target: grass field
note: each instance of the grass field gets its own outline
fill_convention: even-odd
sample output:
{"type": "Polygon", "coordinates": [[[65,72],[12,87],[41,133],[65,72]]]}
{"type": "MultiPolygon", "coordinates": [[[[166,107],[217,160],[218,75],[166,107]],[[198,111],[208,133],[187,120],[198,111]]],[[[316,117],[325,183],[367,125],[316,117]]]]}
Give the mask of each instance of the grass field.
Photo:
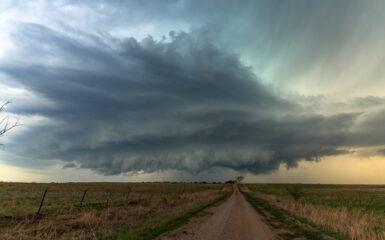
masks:
{"type": "MultiPolygon", "coordinates": [[[[165,183],[8,183],[0,182],[0,239],[153,239],[160,234],[186,223],[188,219],[210,205],[223,201],[231,192],[232,186],[221,184],[165,183]],[[48,190],[39,215],[36,214],[45,190],[48,190]],[[85,192],[84,202],[79,205],[85,192]]],[[[280,235],[282,239],[292,239],[296,237],[311,239],[323,239],[327,235],[338,239],[385,240],[385,186],[341,185],[297,185],[304,194],[296,202],[286,189],[293,186],[288,184],[247,184],[244,194],[260,214],[270,221],[270,226],[289,230],[280,235]],[[315,227],[313,231],[304,225],[315,227]]]]}
{"type": "Polygon", "coordinates": [[[296,202],[288,192],[287,188],[293,186],[286,184],[248,184],[247,186],[252,192],[254,196],[267,202],[299,219],[323,230],[340,234],[336,238],[345,239],[354,239],[367,240],[385,239],[385,186],[373,185],[297,185],[304,193],[302,197],[296,202]]]}
{"type": "Polygon", "coordinates": [[[222,184],[163,183],[30,183],[2,183],[0,185],[0,239],[119,239],[121,235],[128,239],[147,239],[182,223],[186,219],[201,209],[226,197],[232,189],[222,184]],[[46,189],[48,190],[39,215],[36,214],[42,199],[43,194],[46,189]],[[80,203],[85,190],[87,190],[81,208],[80,203]]]}

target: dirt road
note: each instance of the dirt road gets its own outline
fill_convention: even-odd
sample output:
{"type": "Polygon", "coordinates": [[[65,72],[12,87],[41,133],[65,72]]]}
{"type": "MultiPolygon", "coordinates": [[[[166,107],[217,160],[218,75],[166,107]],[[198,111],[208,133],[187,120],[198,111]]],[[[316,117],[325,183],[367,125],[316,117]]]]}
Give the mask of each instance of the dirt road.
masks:
{"type": "Polygon", "coordinates": [[[266,224],[262,222],[260,217],[239,191],[237,185],[234,185],[234,192],[232,195],[227,201],[217,208],[213,215],[201,224],[198,228],[197,232],[183,239],[206,240],[266,240],[275,239],[274,235],[266,224]]]}

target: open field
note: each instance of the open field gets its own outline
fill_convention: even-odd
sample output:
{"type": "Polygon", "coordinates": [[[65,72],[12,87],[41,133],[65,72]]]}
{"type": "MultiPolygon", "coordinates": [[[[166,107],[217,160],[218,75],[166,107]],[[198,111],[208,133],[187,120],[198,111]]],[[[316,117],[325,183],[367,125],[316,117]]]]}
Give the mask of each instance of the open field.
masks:
{"type": "Polygon", "coordinates": [[[385,240],[385,186],[327,185],[256,184],[240,184],[240,189],[245,198],[257,212],[247,205],[240,193],[232,190],[233,184],[154,183],[0,183],[0,239],[156,239],[160,236],[175,236],[162,234],[177,229],[189,229],[190,219],[214,204],[218,207],[213,209],[213,215],[195,227],[196,231],[179,230],[178,239],[205,239],[211,231],[210,239],[223,239],[223,236],[244,236],[239,239],[245,239],[254,232],[254,236],[262,233],[275,239],[329,239],[385,240]],[[303,193],[296,202],[288,192],[287,188],[297,186],[303,193]],[[47,192],[40,213],[37,214],[45,189],[47,192]],[[232,192],[232,197],[224,204],[220,204],[228,198],[232,192]],[[269,226],[265,226],[258,219],[262,219],[269,226]],[[262,232],[255,231],[265,228],[262,232]]]}
{"type": "Polygon", "coordinates": [[[0,239],[119,239],[123,237],[131,239],[149,239],[165,231],[184,223],[187,218],[200,209],[225,198],[232,189],[222,184],[163,183],[52,183],[48,184],[38,183],[0,183],[0,239]],[[46,188],[48,190],[39,215],[36,214],[46,188]],[[87,189],[82,206],[79,205],[87,189]]]}
{"type": "Polygon", "coordinates": [[[274,210],[285,212],[304,223],[307,223],[325,231],[337,233],[336,238],[341,239],[358,239],[362,240],[371,239],[385,239],[385,186],[373,185],[368,186],[360,185],[297,185],[304,193],[302,197],[296,202],[286,189],[294,185],[284,184],[247,184],[247,188],[251,190],[251,195],[258,199],[260,204],[269,204],[273,205],[274,210]]]}

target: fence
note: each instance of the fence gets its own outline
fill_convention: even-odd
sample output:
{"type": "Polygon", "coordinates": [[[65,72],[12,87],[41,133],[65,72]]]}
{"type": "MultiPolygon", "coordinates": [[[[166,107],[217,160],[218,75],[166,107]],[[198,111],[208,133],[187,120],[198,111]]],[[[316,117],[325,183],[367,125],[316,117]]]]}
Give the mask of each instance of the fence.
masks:
{"type": "Polygon", "coordinates": [[[104,186],[98,189],[93,185],[77,185],[76,189],[65,189],[65,186],[60,186],[60,189],[53,184],[41,185],[34,189],[32,184],[30,188],[21,188],[17,186],[10,188],[0,188],[0,216],[18,216],[28,214],[43,214],[53,212],[62,212],[75,211],[86,208],[103,208],[115,205],[123,204],[132,205],[142,201],[154,198],[177,198],[183,195],[209,189],[219,189],[224,185],[218,184],[148,184],[144,183],[142,184],[133,184],[119,188],[104,186]],[[82,189],[80,187],[89,187],[82,189]]]}

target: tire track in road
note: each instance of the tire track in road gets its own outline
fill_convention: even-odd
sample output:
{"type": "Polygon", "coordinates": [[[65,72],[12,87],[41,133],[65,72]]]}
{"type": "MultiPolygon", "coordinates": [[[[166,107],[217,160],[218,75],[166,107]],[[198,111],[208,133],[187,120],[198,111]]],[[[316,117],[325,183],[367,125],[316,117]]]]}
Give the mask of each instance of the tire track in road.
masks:
{"type": "Polygon", "coordinates": [[[231,197],[227,201],[217,208],[213,215],[201,224],[198,229],[194,234],[185,237],[182,239],[199,240],[235,240],[233,239],[242,240],[268,240],[275,239],[275,236],[268,226],[263,222],[258,214],[246,200],[243,195],[239,192],[238,186],[234,184],[234,191],[231,197]]]}

